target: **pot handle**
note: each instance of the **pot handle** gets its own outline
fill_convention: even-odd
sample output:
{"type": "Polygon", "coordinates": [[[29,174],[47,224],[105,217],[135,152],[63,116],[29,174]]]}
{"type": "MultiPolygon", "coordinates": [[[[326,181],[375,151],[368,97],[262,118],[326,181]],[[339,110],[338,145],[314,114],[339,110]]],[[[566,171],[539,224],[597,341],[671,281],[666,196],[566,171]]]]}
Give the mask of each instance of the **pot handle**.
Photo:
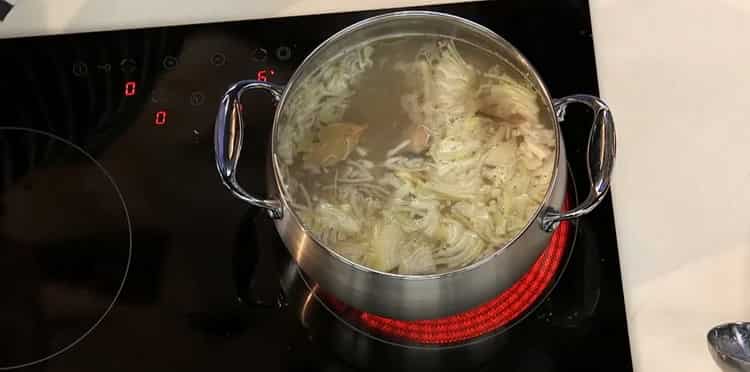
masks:
{"type": "Polygon", "coordinates": [[[573,95],[553,100],[553,106],[558,120],[563,122],[568,104],[573,103],[581,103],[586,105],[594,111],[594,121],[589,136],[587,148],[587,161],[590,190],[588,196],[576,207],[565,212],[553,210],[548,211],[542,219],[542,228],[548,232],[554,230],[561,221],[579,218],[591,212],[603,199],[609,189],[616,151],[616,140],[613,117],[607,104],[600,98],[588,95],[573,95]]]}
{"type": "Polygon", "coordinates": [[[217,114],[214,131],[214,140],[216,163],[222,182],[231,192],[237,198],[258,207],[268,210],[272,218],[282,218],[282,204],[277,200],[267,200],[256,198],[243,189],[236,179],[237,166],[239,162],[243,141],[244,124],[241,112],[240,96],[246,91],[253,89],[260,89],[270,92],[277,104],[280,99],[283,91],[283,86],[256,80],[244,80],[236,83],[229,88],[223,97],[217,114]]]}

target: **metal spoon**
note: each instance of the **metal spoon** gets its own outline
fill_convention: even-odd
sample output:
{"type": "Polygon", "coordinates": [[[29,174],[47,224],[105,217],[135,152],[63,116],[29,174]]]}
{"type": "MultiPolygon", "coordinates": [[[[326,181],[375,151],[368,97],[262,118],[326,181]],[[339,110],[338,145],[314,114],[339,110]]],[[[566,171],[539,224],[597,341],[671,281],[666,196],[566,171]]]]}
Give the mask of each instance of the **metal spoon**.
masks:
{"type": "Polygon", "coordinates": [[[710,330],[707,335],[707,339],[709,346],[709,350],[713,358],[723,371],[728,372],[750,372],[750,322],[726,323],[715,327],[710,330]]]}

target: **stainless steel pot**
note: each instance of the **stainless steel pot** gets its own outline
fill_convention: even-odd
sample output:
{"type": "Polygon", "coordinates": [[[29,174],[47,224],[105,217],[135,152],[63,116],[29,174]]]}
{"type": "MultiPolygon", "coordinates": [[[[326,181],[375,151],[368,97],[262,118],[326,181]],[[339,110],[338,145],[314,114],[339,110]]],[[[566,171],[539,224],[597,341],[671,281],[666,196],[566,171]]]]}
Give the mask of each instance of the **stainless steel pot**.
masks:
{"type": "Polygon", "coordinates": [[[254,80],[240,81],[229,88],[222,100],[215,124],[215,146],[217,167],[222,181],[236,197],[255,206],[267,209],[283,241],[294,259],[304,272],[335,297],[361,310],[404,320],[437,318],[463,311],[487,301],[508,288],[527,271],[548,243],[552,232],[560,221],[578,218],[592,211],[603,198],[609,187],[615,152],[615,134],[612,116],[606,104],[598,98],[585,95],[575,95],[552,101],[543,82],[528,61],[509,43],[485,27],[459,17],[433,12],[407,11],[386,14],[366,19],[339,32],[318,46],[302,63],[285,86],[254,80]],[[554,125],[557,141],[554,174],[544,201],[533,217],[516,237],[485,259],[456,271],[430,275],[403,275],[380,272],[352,262],[320,243],[304,226],[287,200],[280,173],[280,162],[276,153],[284,109],[298,90],[301,81],[324,63],[344,50],[368,41],[387,37],[425,34],[458,39],[489,51],[502,58],[524,74],[536,90],[542,94],[545,106],[543,112],[554,125]],[[239,100],[242,93],[251,89],[261,89],[270,93],[278,103],[271,136],[270,168],[273,173],[268,185],[269,199],[261,199],[247,193],[238,182],[236,172],[243,141],[243,125],[239,100]],[[558,123],[564,119],[566,108],[570,103],[582,103],[593,109],[595,123],[590,134],[588,149],[588,163],[591,189],[587,198],[575,208],[561,212],[567,182],[566,155],[558,123]]]}

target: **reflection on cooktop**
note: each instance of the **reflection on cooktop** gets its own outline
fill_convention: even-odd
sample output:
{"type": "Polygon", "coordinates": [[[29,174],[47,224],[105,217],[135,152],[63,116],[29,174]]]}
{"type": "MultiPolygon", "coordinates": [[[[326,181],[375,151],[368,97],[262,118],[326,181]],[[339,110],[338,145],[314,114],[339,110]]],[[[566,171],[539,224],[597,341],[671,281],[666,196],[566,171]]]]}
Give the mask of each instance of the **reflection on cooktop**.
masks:
{"type": "Polygon", "coordinates": [[[0,172],[4,177],[0,194],[0,292],[3,298],[0,311],[0,368],[9,368],[36,363],[69,349],[91,332],[115,304],[126,278],[131,256],[131,226],[123,199],[114,181],[104,168],[82,149],[63,139],[44,132],[17,128],[0,128],[1,157],[0,172]]]}

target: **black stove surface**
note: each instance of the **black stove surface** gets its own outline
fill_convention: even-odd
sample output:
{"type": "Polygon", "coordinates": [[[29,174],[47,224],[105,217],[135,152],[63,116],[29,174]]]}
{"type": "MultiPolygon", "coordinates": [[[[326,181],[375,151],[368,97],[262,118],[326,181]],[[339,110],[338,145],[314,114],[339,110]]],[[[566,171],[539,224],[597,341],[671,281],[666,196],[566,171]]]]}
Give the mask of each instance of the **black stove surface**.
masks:
{"type": "MultiPolygon", "coordinates": [[[[233,198],[220,182],[213,157],[213,123],[220,96],[232,81],[254,78],[283,83],[303,58],[328,36],[353,23],[385,10],[263,20],[31,38],[0,40],[0,80],[3,114],[0,120],[0,369],[31,371],[203,371],[249,369],[255,371],[324,371],[349,370],[340,359],[311,340],[290,308],[279,307],[279,276],[275,257],[282,248],[267,216],[233,198]]],[[[568,266],[548,300],[514,328],[513,339],[483,371],[632,371],[611,203],[608,197],[596,211],[578,222],[578,235],[568,266]]],[[[598,94],[588,3],[584,1],[513,1],[452,4],[425,8],[455,14],[488,26],[516,46],[537,69],[554,97],[577,93],[598,94]]],[[[274,109],[270,97],[251,93],[243,97],[247,131],[240,180],[252,193],[263,194],[265,152],[274,109]]],[[[584,159],[591,114],[572,106],[562,127],[579,193],[588,189],[584,159]]]]}

